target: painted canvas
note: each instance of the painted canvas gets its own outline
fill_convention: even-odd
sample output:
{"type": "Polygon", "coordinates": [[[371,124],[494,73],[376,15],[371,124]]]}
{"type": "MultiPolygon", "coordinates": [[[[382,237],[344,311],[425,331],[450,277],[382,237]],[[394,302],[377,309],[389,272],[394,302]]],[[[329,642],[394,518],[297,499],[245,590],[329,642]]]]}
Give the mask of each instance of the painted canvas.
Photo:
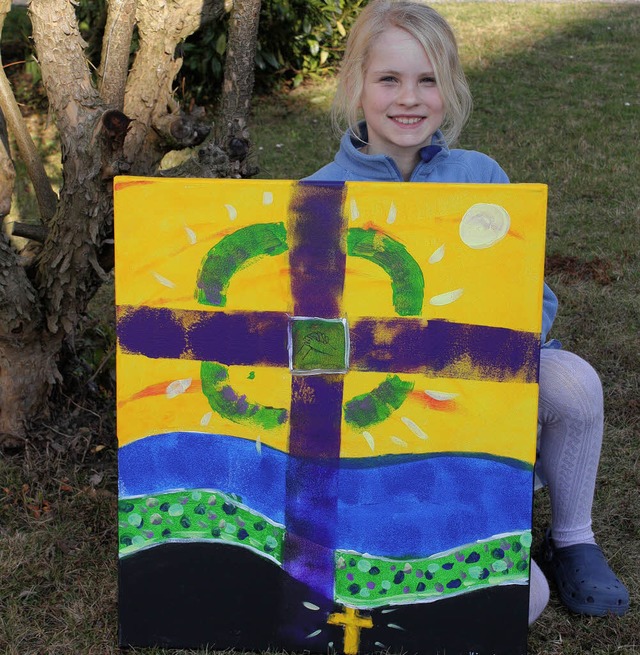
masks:
{"type": "Polygon", "coordinates": [[[169,179],[116,178],[117,425],[119,444],[119,599],[121,645],[228,648],[328,653],[514,654],[526,652],[533,476],[536,434],[546,199],[543,185],[461,185],[169,179]]]}

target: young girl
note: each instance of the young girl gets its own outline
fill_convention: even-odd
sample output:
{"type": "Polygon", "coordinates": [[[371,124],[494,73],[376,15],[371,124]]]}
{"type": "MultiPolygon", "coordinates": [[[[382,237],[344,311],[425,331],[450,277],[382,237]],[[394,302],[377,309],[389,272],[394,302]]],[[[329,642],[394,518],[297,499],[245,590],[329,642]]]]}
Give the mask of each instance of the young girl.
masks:
{"type": "MultiPolygon", "coordinates": [[[[496,162],[482,153],[448,148],[457,138],[471,111],[471,96],[459,59],[454,33],[444,19],[430,7],[412,0],[372,0],[361,13],[349,36],[333,108],[334,123],[346,122],[348,127],[334,160],[306,179],[318,181],[406,181],[460,183],[508,183],[508,177],[496,162]]],[[[561,600],[573,612],[592,615],[625,614],[629,605],[629,593],[610,568],[595,540],[591,525],[591,511],[603,432],[603,399],[600,379],[591,366],[577,355],[560,349],[557,342],[545,342],[557,310],[557,299],[545,283],[543,303],[542,341],[539,382],[539,422],[541,427],[538,466],[548,484],[553,520],[545,540],[545,556],[554,574],[561,600]]],[[[549,598],[549,587],[539,567],[532,560],[531,573],[529,623],[533,622],[543,610],[549,598]]]]}

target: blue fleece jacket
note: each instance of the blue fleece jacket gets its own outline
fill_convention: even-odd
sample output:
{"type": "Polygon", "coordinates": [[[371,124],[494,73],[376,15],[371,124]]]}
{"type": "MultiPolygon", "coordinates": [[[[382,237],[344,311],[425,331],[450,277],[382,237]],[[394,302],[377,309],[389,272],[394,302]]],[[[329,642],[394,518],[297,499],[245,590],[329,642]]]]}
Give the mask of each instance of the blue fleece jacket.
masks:
{"type": "MultiPolygon", "coordinates": [[[[457,149],[449,149],[440,131],[433,135],[431,144],[421,149],[420,153],[421,159],[413,171],[409,181],[416,182],[460,183],[509,183],[508,176],[494,160],[480,152],[457,149]]],[[[305,179],[309,181],[379,181],[402,182],[403,178],[394,160],[384,154],[372,155],[363,154],[358,148],[367,140],[366,124],[362,122],[359,126],[362,140],[357,139],[350,130],[343,135],[339,149],[333,161],[305,179]]],[[[545,282],[543,291],[542,344],[546,341],[557,312],[558,302],[554,293],[545,282]]]]}

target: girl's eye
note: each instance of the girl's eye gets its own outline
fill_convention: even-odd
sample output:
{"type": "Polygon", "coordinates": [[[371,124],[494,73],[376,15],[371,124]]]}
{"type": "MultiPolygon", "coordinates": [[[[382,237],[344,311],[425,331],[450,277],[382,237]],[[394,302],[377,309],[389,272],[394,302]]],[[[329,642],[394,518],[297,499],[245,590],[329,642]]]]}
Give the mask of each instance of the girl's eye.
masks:
{"type": "Polygon", "coordinates": [[[380,79],[381,82],[394,82],[395,80],[396,79],[392,76],[385,76],[380,79]]]}
{"type": "Polygon", "coordinates": [[[426,77],[421,80],[422,83],[425,84],[433,86],[436,85],[436,81],[434,77],[428,76],[430,77],[426,77]]]}

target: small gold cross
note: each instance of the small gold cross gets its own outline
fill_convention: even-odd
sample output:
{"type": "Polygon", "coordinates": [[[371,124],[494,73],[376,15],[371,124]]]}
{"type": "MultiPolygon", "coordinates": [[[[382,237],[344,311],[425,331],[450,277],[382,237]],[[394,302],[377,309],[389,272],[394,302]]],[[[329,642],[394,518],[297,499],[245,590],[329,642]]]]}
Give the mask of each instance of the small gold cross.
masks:
{"type": "Polygon", "coordinates": [[[343,651],[345,655],[357,655],[359,650],[360,632],[361,628],[373,628],[373,622],[371,616],[361,616],[356,608],[348,607],[344,607],[344,613],[333,613],[328,616],[327,623],[334,625],[340,625],[344,626],[344,647],[343,651]]]}

